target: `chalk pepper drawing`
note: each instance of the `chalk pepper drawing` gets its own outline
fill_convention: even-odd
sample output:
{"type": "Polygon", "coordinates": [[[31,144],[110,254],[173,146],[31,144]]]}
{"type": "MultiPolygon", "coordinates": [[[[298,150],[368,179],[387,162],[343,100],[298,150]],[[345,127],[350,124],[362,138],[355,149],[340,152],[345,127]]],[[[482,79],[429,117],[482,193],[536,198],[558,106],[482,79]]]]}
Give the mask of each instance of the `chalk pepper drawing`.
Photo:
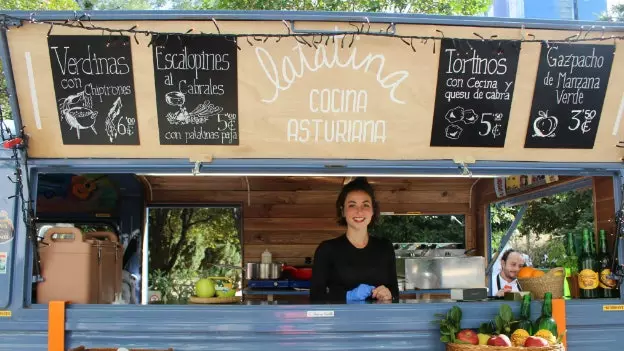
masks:
{"type": "Polygon", "coordinates": [[[119,121],[122,104],[121,98],[119,96],[114,102],[111,108],[108,112],[107,116],[105,120],[105,130],[109,138],[111,143],[116,139],[119,133],[116,127],[119,121]]]}

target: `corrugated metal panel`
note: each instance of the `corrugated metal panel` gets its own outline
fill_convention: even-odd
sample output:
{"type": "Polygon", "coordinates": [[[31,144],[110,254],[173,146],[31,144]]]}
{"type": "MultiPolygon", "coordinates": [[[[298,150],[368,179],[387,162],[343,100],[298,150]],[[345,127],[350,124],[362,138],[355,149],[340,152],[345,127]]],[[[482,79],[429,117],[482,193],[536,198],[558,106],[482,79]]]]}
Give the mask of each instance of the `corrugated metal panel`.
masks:
{"type": "MultiPolygon", "coordinates": [[[[212,350],[266,350],[278,348],[286,350],[413,350],[441,351],[445,349],[440,342],[437,326],[431,323],[435,319],[434,313],[445,313],[453,304],[440,302],[430,303],[379,305],[348,305],[302,306],[292,305],[270,306],[161,306],[71,306],[67,312],[67,347],[85,346],[90,347],[123,347],[163,348],[173,347],[177,351],[212,350]],[[306,312],[313,311],[334,311],[335,316],[327,318],[308,318],[306,312]]],[[[591,301],[567,301],[568,346],[571,351],[604,351],[621,350],[624,343],[624,312],[602,312],[602,305],[622,302],[618,300],[595,300],[591,301]]],[[[18,311],[12,320],[0,320],[0,350],[41,351],[47,348],[47,309],[37,306],[33,309],[18,311]]],[[[495,317],[501,302],[459,303],[463,311],[462,327],[477,328],[480,323],[495,317]]],[[[532,317],[537,319],[541,310],[541,302],[532,304],[532,317]]],[[[519,303],[511,303],[515,314],[519,313],[519,303]]]]}
{"type": "MultiPolygon", "coordinates": [[[[88,346],[111,347],[126,346],[156,348],[172,347],[177,351],[216,349],[221,350],[266,350],[277,348],[296,350],[413,350],[443,351],[444,347],[439,341],[439,331],[433,323],[435,313],[445,313],[452,305],[448,303],[419,303],[414,304],[362,305],[326,305],[204,306],[125,306],[121,305],[105,306],[70,306],[67,311],[67,347],[88,346]],[[307,317],[307,311],[334,311],[334,317],[316,318],[307,317]]],[[[11,320],[0,320],[0,330],[4,331],[0,345],[0,350],[45,350],[47,339],[40,336],[47,328],[47,308],[37,305],[32,309],[16,311],[11,320]]],[[[498,309],[500,302],[460,304],[464,313],[463,326],[476,328],[483,321],[493,317],[498,309]]],[[[519,303],[514,308],[518,312],[519,303]]]]}
{"type": "MultiPolygon", "coordinates": [[[[192,309],[184,306],[71,306],[67,312],[67,347],[85,346],[90,347],[142,347],[154,349],[172,347],[177,351],[206,350],[267,350],[277,348],[289,350],[417,350],[440,351],[445,349],[439,340],[438,328],[430,322],[435,319],[434,314],[448,311],[452,303],[431,303],[382,305],[270,306],[196,306],[192,309]],[[307,318],[306,311],[333,310],[336,316],[328,318],[307,318]]],[[[622,302],[619,300],[595,300],[591,301],[567,301],[568,346],[571,351],[603,351],[620,350],[624,342],[624,312],[602,312],[602,305],[622,302]]],[[[0,350],[46,350],[47,309],[37,306],[33,309],[18,311],[12,320],[0,320],[0,350]]],[[[462,327],[476,328],[482,322],[494,317],[502,302],[476,303],[459,303],[464,313],[462,327]]],[[[532,318],[538,318],[542,304],[536,301],[532,306],[532,318]]],[[[517,315],[519,303],[510,303],[517,315]]]]}

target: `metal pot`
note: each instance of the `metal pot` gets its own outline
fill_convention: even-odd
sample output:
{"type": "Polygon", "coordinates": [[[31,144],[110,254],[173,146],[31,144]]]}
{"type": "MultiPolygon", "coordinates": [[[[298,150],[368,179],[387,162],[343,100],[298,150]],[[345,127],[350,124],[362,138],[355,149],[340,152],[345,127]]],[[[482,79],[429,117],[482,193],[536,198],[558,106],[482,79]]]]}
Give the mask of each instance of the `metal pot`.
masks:
{"type": "Polygon", "coordinates": [[[282,273],[282,263],[262,263],[248,262],[247,265],[246,274],[245,276],[247,280],[264,279],[279,279],[282,273]]]}
{"type": "Polygon", "coordinates": [[[246,266],[245,275],[245,279],[248,280],[253,280],[258,278],[260,274],[259,271],[259,264],[257,263],[247,263],[246,266]]]}

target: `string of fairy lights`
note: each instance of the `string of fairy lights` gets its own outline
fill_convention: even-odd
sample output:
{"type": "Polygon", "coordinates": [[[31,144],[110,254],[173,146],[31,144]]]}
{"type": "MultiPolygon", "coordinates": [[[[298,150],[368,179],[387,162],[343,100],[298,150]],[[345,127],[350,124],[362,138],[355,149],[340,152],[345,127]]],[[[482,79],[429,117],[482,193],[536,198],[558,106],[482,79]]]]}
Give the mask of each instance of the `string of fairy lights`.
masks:
{"type": "MultiPolygon", "coordinates": [[[[399,24],[389,22],[384,29],[371,30],[371,23],[367,17],[363,17],[361,22],[348,22],[353,30],[317,31],[296,32],[288,21],[281,20],[286,30],[282,33],[223,33],[216,18],[209,18],[216,32],[207,33],[193,28],[178,32],[162,32],[140,28],[139,23],[126,28],[115,28],[102,25],[101,21],[93,22],[89,13],[74,12],[72,17],[65,20],[40,20],[35,12],[24,18],[0,13],[0,30],[7,32],[28,23],[49,26],[47,36],[53,35],[55,26],[90,31],[110,38],[110,43],[123,36],[132,37],[138,46],[140,42],[139,37],[149,37],[148,47],[154,45],[160,37],[179,37],[194,35],[198,36],[221,37],[234,42],[240,51],[240,43],[245,42],[250,46],[269,43],[278,43],[283,39],[293,39],[300,44],[312,48],[340,41],[340,48],[352,47],[358,37],[381,37],[399,40],[416,53],[418,44],[426,45],[431,41],[433,45],[433,53],[436,54],[436,41],[451,40],[456,47],[460,42],[473,49],[467,37],[447,37],[442,30],[436,29],[434,35],[398,35],[396,28],[399,24]]],[[[30,240],[36,245],[38,244],[32,200],[30,194],[28,158],[28,138],[24,128],[18,131],[12,131],[7,125],[0,109],[0,125],[4,147],[12,150],[12,154],[15,170],[9,181],[16,185],[16,193],[10,198],[18,198],[21,204],[22,217],[30,240]],[[29,190],[25,193],[25,188],[29,190]]],[[[614,46],[618,40],[624,40],[624,35],[605,35],[607,28],[603,26],[580,26],[578,33],[562,38],[537,39],[535,35],[526,32],[523,25],[517,39],[501,38],[497,35],[485,37],[474,31],[472,39],[495,44],[510,43],[517,47],[517,43],[542,43],[548,46],[555,43],[575,43],[612,41],[614,46]]],[[[40,278],[38,259],[35,255],[33,276],[36,280],[40,278]]],[[[616,146],[624,148],[624,140],[616,146]]],[[[624,217],[624,209],[618,213],[624,217]]],[[[618,221],[624,223],[624,218],[618,221]]],[[[38,250],[33,250],[36,256],[38,250]]],[[[124,41],[124,46],[129,42],[124,41]]]]}
{"type": "Polygon", "coordinates": [[[33,244],[35,248],[33,251],[34,256],[33,275],[33,281],[37,281],[41,278],[38,251],[36,248],[38,244],[33,202],[31,195],[30,179],[30,175],[28,163],[28,137],[23,126],[19,131],[13,129],[6,123],[2,109],[0,107],[0,133],[2,137],[3,148],[11,150],[11,156],[14,166],[13,176],[7,176],[9,182],[15,185],[15,191],[14,195],[9,196],[9,199],[16,199],[19,201],[21,216],[25,226],[27,237],[33,244]],[[24,189],[28,189],[27,193],[24,189]]]}
{"type": "MultiPolygon", "coordinates": [[[[464,41],[468,38],[446,37],[440,29],[435,30],[436,35],[401,35],[396,33],[397,24],[389,23],[385,29],[371,30],[371,23],[367,17],[363,17],[362,22],[348,23],[353,29],[328,32],[318,31],[295,32],[288,21],[281,20],[285,27],[285,33],[223,33],[216,18],[209,18],[214,26],[217,33],[207,33],[191,28],[178,32],[162,32],[139,28],[139,24],[135,24],[128,28],[114,28],[105,26],[98,22],[94,23],[88,13],[79,14],[75,11],[72,17],[63,21],[45,20],[38,20],[36,13],[31,13],[28,18],[22,18],[0,13],[0,24],[2,29],[8,31],[14,26],[19,27],[26,23],[50,26],[46,35],[51,36],[55,27],[64,27],[96,32],[102,35],[108,35],[113,41],[115,36],[132,36],[138,45],[140,36],[151,37],[148,46],[153,45],[160,36],[172,36],[199,35],[215,37],[224,37],[235,42],[240,51],[239,43],[243,41],[251,46],[271,40],[277,43],[286,38],[291,38],[303,45],[316,48],[320,45],[327,45],[331,39],[333,45],[336,40],[340,40],[340,48],[350,47],[354,44],[356,37],[362,36],[394,38],[400,40],[414,51],[417,51],[415,44],[426,44],[432,40],[434,54],[436,50],[435,42],[442,39],[459,40],[464,41]]],[[[495,35],[485,37],[476,32],[472,32],[475,40],[500,43],[508,42],[543,43],[547,45],[551,43],[566,43],[612,41],[624,40],[624,35],[605,35],[607,27],[594,25],[588,26],[582,25],[576,34],[563,38],[538,39],[532,34],[526,34],[523,25],[519,39],[503,39],[495,35]]],[[[471,47],[468,40],[467,45],[471,47]]]]}

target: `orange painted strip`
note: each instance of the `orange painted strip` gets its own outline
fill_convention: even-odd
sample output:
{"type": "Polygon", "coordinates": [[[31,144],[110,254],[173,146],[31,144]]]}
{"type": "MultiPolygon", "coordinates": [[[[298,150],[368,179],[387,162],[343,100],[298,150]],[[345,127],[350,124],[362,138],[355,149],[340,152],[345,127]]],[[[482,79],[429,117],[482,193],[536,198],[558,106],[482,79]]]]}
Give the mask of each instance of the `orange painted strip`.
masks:
{"type": "Polygon", "coordinates": [[[65,345],[65,301],[49,301],[48,332],[48,351],[64,351],[65,345]]]}
{"type": "MultiPolygon", "coordinates": [[[[553,319],[556,321],[558,334],[562,334],[567,328],[566,323],[566,314],[565,299],[552,299],[552,307],[553,319]]],[[[567,336],[563,336],[562,342],[565,348],[567,348],[566,337],[567,336]]]]}

